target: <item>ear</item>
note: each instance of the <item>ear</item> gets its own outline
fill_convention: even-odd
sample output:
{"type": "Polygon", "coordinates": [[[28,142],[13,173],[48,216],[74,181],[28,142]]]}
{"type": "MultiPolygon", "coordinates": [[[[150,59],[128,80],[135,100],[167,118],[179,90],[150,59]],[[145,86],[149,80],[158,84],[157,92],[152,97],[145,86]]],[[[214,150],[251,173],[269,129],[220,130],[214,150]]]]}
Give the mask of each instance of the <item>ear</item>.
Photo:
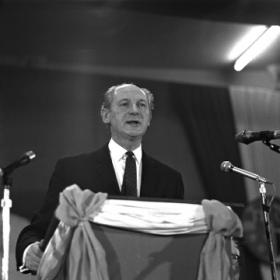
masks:
{"type": "Polygon", "coordinates": [[[102,120],[105,124],[109,124],[111,119],[110,110],[104,107],[102,107],[101,110],[101,114],[102,120]]]}
{"type": "Polygon", "coordinates": [[[152,111],[150,111],[149,122],[148,121],[148,126],[149,128],[152,118],[152,111]]]}

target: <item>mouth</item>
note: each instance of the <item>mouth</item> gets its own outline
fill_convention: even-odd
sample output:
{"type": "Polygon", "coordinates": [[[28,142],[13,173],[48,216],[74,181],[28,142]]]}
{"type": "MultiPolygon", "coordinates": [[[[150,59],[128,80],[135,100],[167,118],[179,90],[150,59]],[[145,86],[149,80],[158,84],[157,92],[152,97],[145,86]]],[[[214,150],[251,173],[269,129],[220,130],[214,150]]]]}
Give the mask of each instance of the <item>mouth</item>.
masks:
{"type": "Polygon", "coordinates": [[[129,120],[125,122],[127,123],[126,124],[130,125],[131,126],[137,126],[141,125],[141,122],[138,120],[129,120]]]}

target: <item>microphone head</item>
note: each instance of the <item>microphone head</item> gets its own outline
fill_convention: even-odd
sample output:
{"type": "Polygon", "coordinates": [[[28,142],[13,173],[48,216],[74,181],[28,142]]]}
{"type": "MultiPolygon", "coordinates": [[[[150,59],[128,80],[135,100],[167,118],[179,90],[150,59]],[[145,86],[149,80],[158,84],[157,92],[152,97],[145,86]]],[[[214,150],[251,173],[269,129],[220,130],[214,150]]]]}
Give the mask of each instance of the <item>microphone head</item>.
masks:
{"type": "Polygon", "coordinates": [[[27,164],[36,157],[36,155],[33,151],[29,151],[25,153],[21,156],[21,158],[15,161],[9,165],[2,169],[2,173],[5,173],[6,175],[10,174],[17,168],[27,164]]]}
{"type": "Polygon", "coordinates": [[[235,138],[237,142],[245,144],[249,144],[255,140],[252,140],[252,137],[254,133],[250,131],[244,130],[240,132],[235,135],[235,138]]]}
{"type": "Polygon", "coordinates": [[[21,157],[17,163],[16,162],[17,167],[28,164],[28,163],[36,157],[36,154],[32,151],[27,151],[27,153],[26,151],[22,157],[21,157]]]}
{"type": "Polygon", "coordinates": [[[220,169],[225,172],[227,172],[231,171],[231,170],[233,166],[231,163],[232,162],[227,161],[223,161],[220,166],[220,169]]]}
{"type": "Polygon", "coordinates": [[[269,141],[275,139],[280,139],[280,135],[279,130],[271,131],[265,130],[267,131],[257,131],[259,132],[244,130],[236,134],[235,138],[237,142],[245,144],[249,144],[256,141],[269,141]]]}
{"type": "Polygon", "coordinates": [[[30,160],[34,159],[36,156],[36,155],[33,151],[29,151],[24,154],[30,159],[28,160],[30,160]]]}

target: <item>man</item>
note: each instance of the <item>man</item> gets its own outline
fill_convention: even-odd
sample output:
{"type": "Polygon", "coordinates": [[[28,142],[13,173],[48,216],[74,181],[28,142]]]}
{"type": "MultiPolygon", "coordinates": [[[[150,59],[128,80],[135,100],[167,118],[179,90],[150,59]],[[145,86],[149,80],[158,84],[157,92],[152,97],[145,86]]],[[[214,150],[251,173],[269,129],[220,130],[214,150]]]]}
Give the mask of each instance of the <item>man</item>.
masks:
{"type": "Polygon", "coordinates": [[[152,158],[142,151],[142,138],[151,122],[153,105],[153,96],[147,89],[141,88],[133,84],[122,84],[110,88],[105,94],[103,104],[101,108],[101,115],[103,122],[109,126],[111,137],[109,144],[94,152],[64,159],[58,161],[51,179],[48,191],[42,208],[33,218],[30,225],[23,229],[18,238],[16,249],[17,267],[22,272],[36,271],[38,267],[42,253],[40,246],[40,242],[44,237],[51,221],[55,210],[58,204],[59,194],[66,187],[76,183],[82,189],[89,189],[95,192],[105,192],[111,195],[124,195],[160,198],[182,199],[184,195],[184,189],[181,175],[176,171],[152,158]],[[135,178],[135,184],[126,170],[129,165],[135,166],[129,170],[134,170],[135,178]]]}

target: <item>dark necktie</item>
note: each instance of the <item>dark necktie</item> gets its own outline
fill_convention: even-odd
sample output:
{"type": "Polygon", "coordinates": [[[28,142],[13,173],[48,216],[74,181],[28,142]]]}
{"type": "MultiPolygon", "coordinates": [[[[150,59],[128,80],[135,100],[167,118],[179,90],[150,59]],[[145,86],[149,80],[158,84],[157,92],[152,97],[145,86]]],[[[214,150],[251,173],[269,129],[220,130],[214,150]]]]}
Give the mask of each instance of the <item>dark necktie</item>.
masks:
{"type": "Polygon", "coordinates": [[[133,152],[129,151],[127,152],[126,153],[126,157],[125,170],[123,180],[122,189],[121,193],[124,195],[129,196],[137,196],[137,183],[136,168],[136,164],[133,152]]]}

